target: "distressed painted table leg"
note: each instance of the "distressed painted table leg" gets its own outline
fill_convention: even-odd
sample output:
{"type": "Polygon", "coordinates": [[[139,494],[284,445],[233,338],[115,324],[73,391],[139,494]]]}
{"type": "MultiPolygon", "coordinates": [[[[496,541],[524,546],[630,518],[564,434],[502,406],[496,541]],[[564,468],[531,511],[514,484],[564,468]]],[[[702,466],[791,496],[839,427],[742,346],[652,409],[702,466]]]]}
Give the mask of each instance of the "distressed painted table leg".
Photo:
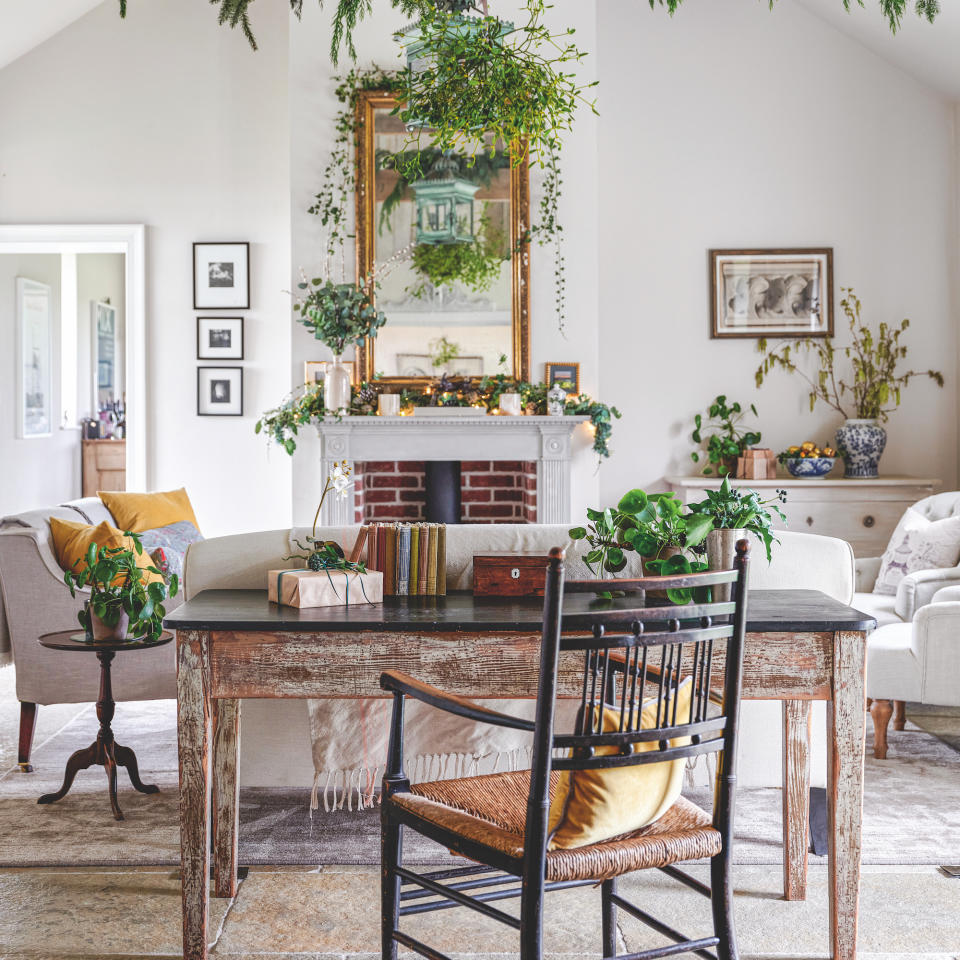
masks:
{"type": "Polygon", "coordinates": [[[209,735],[210,708],[207,652],[208,634],[194,631],[182,631],[177,634],[178,740],[180,792],[181,873],[183,917],[183,960],[207,960],[207,949],[209,862],[208,827],[209,735]]]}
{"type": "Polygon", "coordinates": [[[784,900],[806,900],[809,839],[811,705],[807,700],[785,700],[783,704],[783,786],[782,793],[784,860],[784,900]]]}
{"type": "Polygon", "coordinates": [[[213,734],[212,805],[213,860],[214,897],[232,897],[236,895],[237,887],[238,816],[239,804],[238,763],[240,728],[240,701],[235,699],[217,699],[212,702],[213,734]]]}
{"type": "Polygon", "coordinates": [[[834,682],[833,699],[827,706],[829,852],[829,888],[832,955],[836,960],[854,960],[856,953],[861,853],[866,702],[865,689],[866,633],[836,633],[834,652],[834,682]]]}

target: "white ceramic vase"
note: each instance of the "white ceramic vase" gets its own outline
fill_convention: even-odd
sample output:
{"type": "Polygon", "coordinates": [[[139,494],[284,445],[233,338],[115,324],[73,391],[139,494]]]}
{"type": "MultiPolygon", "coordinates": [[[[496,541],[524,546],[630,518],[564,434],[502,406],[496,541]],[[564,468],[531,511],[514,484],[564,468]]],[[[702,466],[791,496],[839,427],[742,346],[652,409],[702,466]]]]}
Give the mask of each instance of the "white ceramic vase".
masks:
{"type": "Polygon", "coordinates": [[[348,409],[351,401],[351,378],[349,370],[344,364],[341,356],[337,356],[326,370],[323,387],[325,412],[334,414],[348,409]]]}

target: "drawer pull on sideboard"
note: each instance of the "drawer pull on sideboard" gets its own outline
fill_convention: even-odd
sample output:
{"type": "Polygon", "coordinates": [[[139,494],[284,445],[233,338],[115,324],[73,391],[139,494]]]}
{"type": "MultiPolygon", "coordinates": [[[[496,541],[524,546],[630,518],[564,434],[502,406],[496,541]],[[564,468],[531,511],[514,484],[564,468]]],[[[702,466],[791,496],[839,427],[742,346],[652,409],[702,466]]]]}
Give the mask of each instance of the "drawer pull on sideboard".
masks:
{"type": "Polygon", "coordinates": [[[812,526],[814,522],[813,517],[809,516],[808,516],[805,521],[808,526],[812,526]]]}
{"type": "Polygon", "coordinates": [[[863,518],[863,526],[868,528],[872,528],[875,523],[875,519],[872,515],[868,515],[863,518]]]}

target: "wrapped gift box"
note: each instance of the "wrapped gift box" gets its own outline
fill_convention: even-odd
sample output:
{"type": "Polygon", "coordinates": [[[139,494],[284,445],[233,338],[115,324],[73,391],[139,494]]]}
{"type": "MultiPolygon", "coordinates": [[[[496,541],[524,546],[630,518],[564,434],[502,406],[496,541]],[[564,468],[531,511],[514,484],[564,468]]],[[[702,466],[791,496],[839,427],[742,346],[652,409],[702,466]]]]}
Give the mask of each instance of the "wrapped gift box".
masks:
{"type": "Polygon", "coordinates": [[[268,599],[273,602],[300,608],[377,603],[383,600],[383,574],[376,571],[362,573],[339,570],[313,571],[302,569],[289,569],[268,571],[268,599]]]}

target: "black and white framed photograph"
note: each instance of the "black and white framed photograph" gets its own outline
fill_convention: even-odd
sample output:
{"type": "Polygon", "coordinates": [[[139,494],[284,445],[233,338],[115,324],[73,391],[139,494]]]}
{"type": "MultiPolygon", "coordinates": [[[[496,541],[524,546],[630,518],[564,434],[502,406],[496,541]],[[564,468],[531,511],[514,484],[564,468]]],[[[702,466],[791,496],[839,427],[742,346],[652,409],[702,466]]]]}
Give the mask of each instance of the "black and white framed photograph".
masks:
{"type": "Polygon", "coordinates": [[[243,317],[197,317],[197,359],[244,359],[243,317]]]}
{"type": "Polygon", "coordinates": [[[577,396],[580,392],[579,362],[566,363],[548,362],[545,366],[545,379],[548,390],[558,383],[570,396],[577,396]]]}
{"type": "Polygon", "coordinates": [[[16,436],[25,439],[44,437],[52,435],[53,305],[53,293],[50,285],[22,277],[16,277],[16,290],[18,358],[17,367],[17,392],[18,414],[16,436]]]}
{"type": "Polygon", "coordinates": [[[215,309],[224,308],[249,309],[250,294],[249,261],[249,242],[194,242],[193,250],[194,309],[215,309]]]}
{"type": "Polygon", "coordinates": [[[197,412],[199,416],[241,416],[243,412],[243,369],[238,366],[224,366],[218,367],[202,366],[198,368],[197,391],[197,412]]]}
{"type": "Polygon", "coordinates": [[[792,249],[726,250],[709,250],[709,260],[712,313],[711,334],[713,338],[823,337],[833,335],[832,248],[796,248],[792,249]]]}

